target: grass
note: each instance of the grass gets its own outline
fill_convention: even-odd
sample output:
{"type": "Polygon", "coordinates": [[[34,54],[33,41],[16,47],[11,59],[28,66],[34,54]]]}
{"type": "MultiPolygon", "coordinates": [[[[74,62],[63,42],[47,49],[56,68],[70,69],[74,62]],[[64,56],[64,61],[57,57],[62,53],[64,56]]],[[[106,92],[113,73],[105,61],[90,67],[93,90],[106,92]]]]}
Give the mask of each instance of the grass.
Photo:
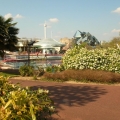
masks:
{"type": "Polygon", "coordinates": [[[9,77],[7,76],[13,77],[20,76],[15,74],[10,73],[0,72],[0,76],[4,76],[9,77]]]}

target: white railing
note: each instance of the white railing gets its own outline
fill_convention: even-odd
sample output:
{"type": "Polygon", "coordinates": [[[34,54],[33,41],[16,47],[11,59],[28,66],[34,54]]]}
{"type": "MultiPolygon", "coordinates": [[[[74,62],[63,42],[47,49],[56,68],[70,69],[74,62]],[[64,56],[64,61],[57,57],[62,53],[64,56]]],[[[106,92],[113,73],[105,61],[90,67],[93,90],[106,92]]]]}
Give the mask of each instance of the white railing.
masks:
{"type": "MultiPolygon", "coordinates": [[[[1,70],[2,69],[19,69],[20,67],[21,66],[25,64],[27,64],[28,60],[28,55],[6,55],[3,60],[0,61],[1,70]]],[[[31,63],[34,67],[34,65],[36,66],[43,65],[45,66],[50,63],[51,64],[61,64],[61,58],[62,56],[55,55],[53,56],[47,55],[46,58],[44,54],[41,55],[37,55],[39,56],[34,55],[30,55],[30,61],[31,59],[30,65],[31,63]]]]}
{"type": "MultiPolygon", "coordinates": [[[[34,54],[35,55],[30,55],[29,58],[32,59],[61,59],[62,57],[62,55],[58,54],[57,55],[55,54],[56,55],[48,54],[45,56],[45,54],[38,55],[38,56],[34,54]]],[[[28,55],[5,55],[4,60],[5,61],[15,61],[24,60],[28,60],[28,55]]]]}

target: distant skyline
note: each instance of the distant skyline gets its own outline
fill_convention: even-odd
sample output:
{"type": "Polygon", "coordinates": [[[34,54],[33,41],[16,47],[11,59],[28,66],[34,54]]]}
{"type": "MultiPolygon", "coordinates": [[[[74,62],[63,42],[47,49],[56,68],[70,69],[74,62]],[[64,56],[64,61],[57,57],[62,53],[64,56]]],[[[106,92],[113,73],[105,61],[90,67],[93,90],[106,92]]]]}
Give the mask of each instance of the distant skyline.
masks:
{"type": "Polygon", "coordinates": [[[83,0],[32,0],[0,0],[0,15],[4,16],[6,18],[13,17],[13,22],[17,22],[16,28],[17,27],[19,28],[19,32],[18,37],[23,38],[21,37],[34,38],[44,38],[44,24],[46,20],[47,28],[47,38],[50,38],[52,32],[52,38],[58,40],[65,37],[72,38],[76,31],[79,30],[83,32],[88,32],[94,36],[100,41],[104,41],[102,40],[108,41],[115,37],[116,37],[120,36],[120,0],[83,0]]]}

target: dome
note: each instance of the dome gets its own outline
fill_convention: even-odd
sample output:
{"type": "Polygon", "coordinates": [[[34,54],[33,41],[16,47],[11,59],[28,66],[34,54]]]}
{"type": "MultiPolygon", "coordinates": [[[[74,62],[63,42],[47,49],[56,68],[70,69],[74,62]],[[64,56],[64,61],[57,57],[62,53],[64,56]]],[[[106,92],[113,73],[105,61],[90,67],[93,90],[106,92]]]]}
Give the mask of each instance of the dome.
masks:
{"type": "Polygon", "coordinates": [[[34,43],[34,45],[32,46],[37,47],[46,48],[59,47],[65,46],[66,45],[54,39],[50,38],[46,38],[46,39],[39,40],[39,42],[34,43]]]}
{"type": "Polygon", "coordinates": [[[18,42],[17,45],[17,46],[22,47],[23,47],[23,46],[22,42],[18,42]]]}

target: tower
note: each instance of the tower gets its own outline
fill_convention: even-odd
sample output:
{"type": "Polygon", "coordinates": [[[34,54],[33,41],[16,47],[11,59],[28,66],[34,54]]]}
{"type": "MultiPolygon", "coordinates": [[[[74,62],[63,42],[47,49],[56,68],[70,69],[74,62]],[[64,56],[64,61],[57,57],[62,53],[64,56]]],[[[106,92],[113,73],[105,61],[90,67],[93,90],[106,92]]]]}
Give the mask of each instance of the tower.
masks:
{"type": "Polygon", "coordinates": [[[46,32],[47,25],[45,21],[44,26],[44,38],[46,39],[47,34],[46,36],[47,33],[46,32]]]}

